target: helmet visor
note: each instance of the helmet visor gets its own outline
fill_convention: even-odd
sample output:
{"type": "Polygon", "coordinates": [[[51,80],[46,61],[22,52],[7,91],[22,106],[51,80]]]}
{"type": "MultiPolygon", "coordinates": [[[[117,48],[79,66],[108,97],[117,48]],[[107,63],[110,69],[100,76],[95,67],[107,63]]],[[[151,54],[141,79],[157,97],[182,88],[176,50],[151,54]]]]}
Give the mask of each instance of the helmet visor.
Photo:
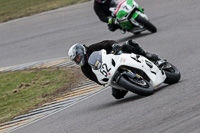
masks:
{"type": "Polygon", "coordinates": [[[81,62],[82,58],[82,57],[83,56],[79,55],[75,57],[74,60],[76,63],[77,64],[79,64],[81,62]]]}
{"type": "Polygon", "coordinates": [[[79,65],[84,58],[84,53],[82,49],[77,49],[76,52],[76,57],[72,60],[76,61],[74,62],[79,65]]]}

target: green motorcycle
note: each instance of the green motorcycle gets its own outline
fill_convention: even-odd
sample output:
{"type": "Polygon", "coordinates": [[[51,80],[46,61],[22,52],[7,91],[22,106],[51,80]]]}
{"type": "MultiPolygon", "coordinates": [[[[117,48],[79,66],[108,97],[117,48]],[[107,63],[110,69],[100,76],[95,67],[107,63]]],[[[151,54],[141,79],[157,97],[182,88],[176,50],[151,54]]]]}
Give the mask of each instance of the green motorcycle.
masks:
{"type": "Polygon", "coordinates": [[[122,30],[122,33],[124,33],[127,31],[135,34],[139,34],[143,31],[147,30],[153,33],[154,33],[158,30],[157,29],[149,20],[146,14],[144,14],[144,12],[142,8],[133,0],[121,0],[117,5],[116,7],[111,7],[110,10],[112,12],[112,16],[114,19],[114,21],[110,19],[109,18],[109,23],[114,23],[119,25],[121,30],[122,30]]]}

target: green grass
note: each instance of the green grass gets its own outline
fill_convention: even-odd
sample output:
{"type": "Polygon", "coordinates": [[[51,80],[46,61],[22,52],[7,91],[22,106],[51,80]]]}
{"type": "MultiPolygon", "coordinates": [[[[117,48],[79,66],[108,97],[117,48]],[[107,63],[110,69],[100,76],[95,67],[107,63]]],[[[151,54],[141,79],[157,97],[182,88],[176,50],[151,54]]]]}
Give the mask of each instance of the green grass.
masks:
{"type": "Polygon", "coordinates": [[[46,11],[63,7],[70,5],[87,1],[91,1],[89,0],[0,0],[0,22],[4,22],[18,18],[35,14],[46,11]]]}
{"type": "MultiPolygon", "coordinates": [[[[76,78],[72,77],[74,76],[73,71],[45,69],[46,70],[42,70],[22,71],[12,72],[0,73],[0,123],[8,121],[17,116],[25,113],[31,109],[35,108],[45,102],[49,100],[58,96],[63,90],[66,91],[66,86],[73,84],[76,78]]],[[[70,5],[87,1],[91,0],[0,0],[0,23],[4,22],[18,18],[35,14],[46,11],[51,10],[70,5]]]]}
{"type": "Polygon", "coordinates": [[[53,98],[58,97],[59,94],[63,93],[63,91],[67,91],[67,86],[71,85],[75,80],[74,76],[77,75],[72,71],[62,69],[58,70],[52,69],[45,69],[43,70],[36,70],[22,71],[12,72],[0,73],[0,123],[8,121],[17,116],[25,113],[29,110],[35,108],[43,103],[47,102],[48,100],[53,98]]]}

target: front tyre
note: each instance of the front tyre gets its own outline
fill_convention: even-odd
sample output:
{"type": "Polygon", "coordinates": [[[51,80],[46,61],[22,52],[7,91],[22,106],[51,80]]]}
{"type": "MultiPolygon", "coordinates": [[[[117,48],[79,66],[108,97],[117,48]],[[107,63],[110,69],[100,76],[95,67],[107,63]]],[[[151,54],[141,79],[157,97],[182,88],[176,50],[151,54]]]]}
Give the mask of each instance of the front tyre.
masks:
{"type": "Polygon", "coordinates": [[[154,92],[154,87],[147,81],[143,79],[134,79],[129,77],[125,75],[122,75],[118,81],[118,85],[134,93],[144,96],[152,95],[154,92]]]}
{"type": "Polygon", "coordinates": [[[169,64],[172,66],[166,69],[163,69],[163,71],[164,71],[166,75],[166,79],[165,79],[164,83],[169,84],[174,84],[178,82],[180,80],[181,76],[180,72],[176,67],[169,63],[169,64]]]}
{"type": "Polygon", "coordinates": [[[150,22],[141,16],[139,14],[135,19],[136,21],[142,25],[148,30],[153,33],[155,33],[157,30],[157,28],[150,22]]]}

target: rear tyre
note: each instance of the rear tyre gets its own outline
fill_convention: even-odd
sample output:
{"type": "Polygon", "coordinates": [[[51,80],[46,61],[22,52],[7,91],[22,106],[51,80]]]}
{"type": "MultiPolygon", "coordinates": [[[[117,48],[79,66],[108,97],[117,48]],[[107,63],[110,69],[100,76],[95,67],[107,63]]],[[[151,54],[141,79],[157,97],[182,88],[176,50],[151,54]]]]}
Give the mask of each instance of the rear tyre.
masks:
{"type": "Polygon", "coordinates": [[[118,81],[118,85],[119,85],[124,88],[134,93],[144,96],[152,95],[154,92],[154,88],[149,82],[145,80],[140,78],[136,79],[134,77],[134,79],[129,77],[125,75],[122,75],[118,81]]]}
{"type": "Polygon", "coordinates": [[[157,28],[150,22],[144,18],[142,16],[138,15],[135,20],[142,25],[148,30],[153,33],[155,33],[157,30],[157,28]]]}

